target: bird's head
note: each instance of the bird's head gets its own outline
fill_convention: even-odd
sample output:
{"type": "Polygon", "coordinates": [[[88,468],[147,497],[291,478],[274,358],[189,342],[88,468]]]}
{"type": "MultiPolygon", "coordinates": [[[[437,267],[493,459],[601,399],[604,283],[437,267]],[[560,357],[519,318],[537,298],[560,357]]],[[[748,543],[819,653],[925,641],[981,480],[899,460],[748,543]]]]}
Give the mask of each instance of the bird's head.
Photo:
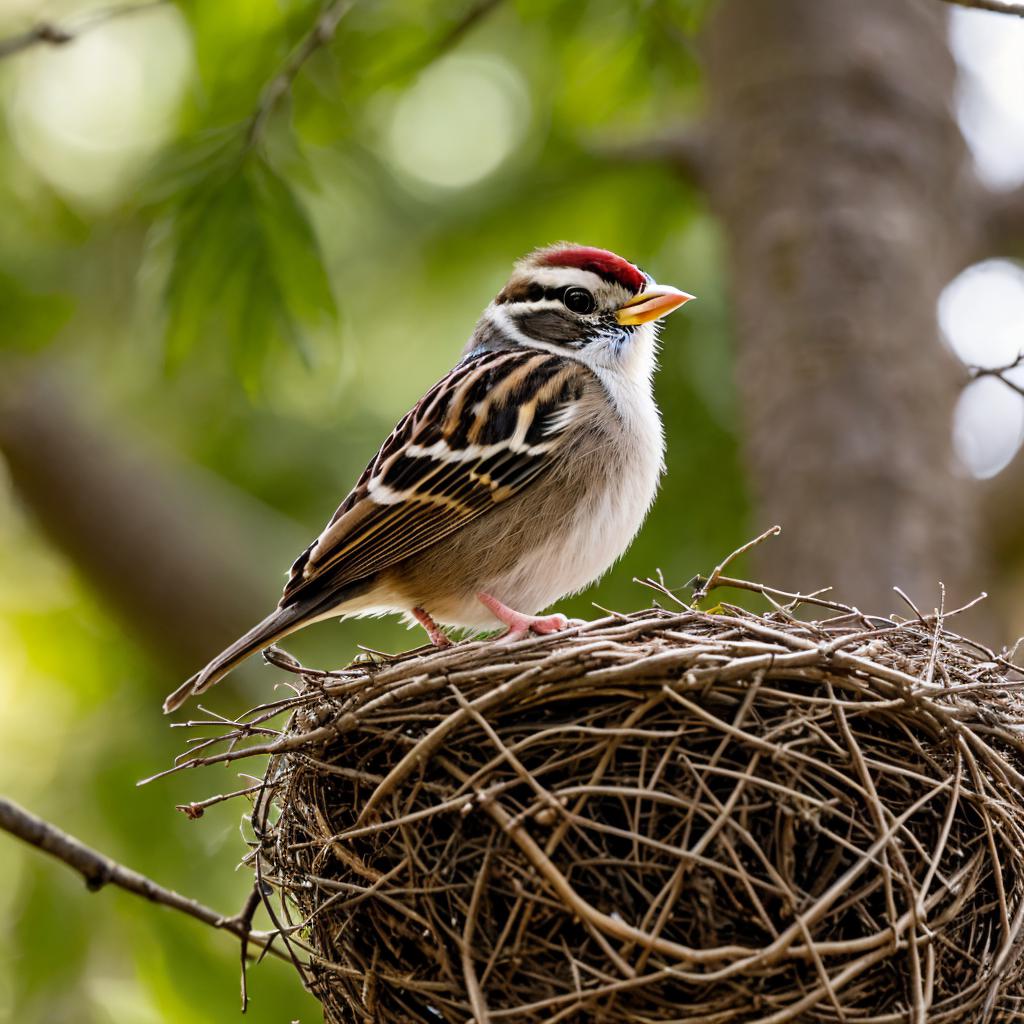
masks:
{"type": "Polygon", "coordinates": [[[607,250],[564,243],[537,250],[518,262],[509,281],[485,311],[467,349],[529,347],[571,356],[595,367],[627,369],[652,364],[657,321],[694,297],[673,287],[660,285],[635,265],[607,250]]]}

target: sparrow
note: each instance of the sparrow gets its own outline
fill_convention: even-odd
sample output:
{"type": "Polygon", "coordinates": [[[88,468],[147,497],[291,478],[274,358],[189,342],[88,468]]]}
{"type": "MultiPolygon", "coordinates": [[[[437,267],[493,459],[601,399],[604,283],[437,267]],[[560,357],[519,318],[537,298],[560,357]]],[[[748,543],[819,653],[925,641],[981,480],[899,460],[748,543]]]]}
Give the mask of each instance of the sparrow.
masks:
{"type": "Polygon", "coordinates": [[[664,434],[653,393],[658,321],[694,296],[656,282],[634,264],[604,249],[560,243],[531,253],[516,264],[511,278],[485,310],[455,367],[426,393],[387,438],[322,532],[294,562],[277,608],[165,699],[164,712],[172,712],[219,681],[244,659],[310,623],[327,618],[401,613],[409,624],[420,622],[436,647],[451,643],[440,625],[480,632],[504,629],[503,641],[560,631],[569,623],[564,615],[537,613],[598,579],[628,547],[651,507],[663,468],[664,434]]]}

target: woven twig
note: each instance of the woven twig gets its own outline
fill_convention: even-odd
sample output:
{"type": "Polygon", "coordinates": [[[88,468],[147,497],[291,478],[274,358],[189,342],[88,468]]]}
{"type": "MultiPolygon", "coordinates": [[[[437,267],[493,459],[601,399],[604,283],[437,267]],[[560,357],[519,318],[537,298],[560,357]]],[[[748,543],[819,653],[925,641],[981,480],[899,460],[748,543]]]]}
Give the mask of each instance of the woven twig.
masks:
{"type": "Polygon", "coordinates": [[[310,672],[277,652],[295,694],[214,729],[178,768],[271,754],[253,809],[252,863],[294,962],[332,1022],[759,1022],[981,1022],[1019,1019],[1024,918],[1024,766],[1019,672],[1008,659],[951,633],[942,617],[916,614],[910,621],[868,618],[834,601],[817,600],[821,620],[799,621],[796,596],[729,579],[773,599],[775,611],[760,616],[726,604],[711,613],[684,607],[613,616],[558,636],[501,646],[479,642],[326,672],[310,672]],[[275,715],[288,715],[280,733],[271,724],[275,715]]]}

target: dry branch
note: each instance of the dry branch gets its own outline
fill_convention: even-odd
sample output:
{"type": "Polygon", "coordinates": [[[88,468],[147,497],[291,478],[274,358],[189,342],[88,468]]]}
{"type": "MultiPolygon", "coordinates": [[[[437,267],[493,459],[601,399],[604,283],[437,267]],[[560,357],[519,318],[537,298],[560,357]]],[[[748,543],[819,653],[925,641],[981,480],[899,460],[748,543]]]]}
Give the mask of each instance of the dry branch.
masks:
{"type": "MultiPolygon", "coordinates": [[[[156,903],[176,910],[215,928],[234,934],[242,940],[244,957],[245,944],[251,944],[263,948],[268,947],[274,936],[251,931],[253,904],[249,901],[239,914],[232,916],[223,915],[197,901],[162,886],[145,876],[124,866],[19,806],[7,798],[0,797],[0,829],[62,862],[82,876],[88,889],[95,892],[107,885],[112,885],[156,903]]],[[[269,947],[268,953],[287,959],[277,948],[269,947]]]]}
{"type": "Polygon", "coordinates": [[[1007,376],[1010,372],[1024,365],[1024,351],[1011,362],[1002,366],[992,367],[971,366],[967,367],[972,379],[976,379],[984,377],[994,377],[1016,393],[1024,397],[1024,387],[1007,376]]]}
{"type": "Polygon", "coordinates": [[[965,8],[1024,17],[1024,3],[1018,3],[1011,0],[943,0],[948,4],[965,8]]]}
{"type": "Polygon", "coordinates": [[[60,24],[48,21],[40,21],[25,31],[0,40],[0,59],[7,58],[39,45],[62,46],[72,42],[86,32],[117,19],[163,6],[168,0],[151,0],[142,3],[118,5],[93,11],[78,19],[60,24]]]}

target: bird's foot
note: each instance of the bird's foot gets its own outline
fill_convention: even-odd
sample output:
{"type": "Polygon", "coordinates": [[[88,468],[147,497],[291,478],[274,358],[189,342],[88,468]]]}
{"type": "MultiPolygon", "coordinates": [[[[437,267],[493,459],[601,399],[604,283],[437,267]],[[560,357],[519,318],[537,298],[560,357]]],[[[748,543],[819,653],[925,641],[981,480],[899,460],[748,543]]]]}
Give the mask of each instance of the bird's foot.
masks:
{"type": "Polygon", "coordinates": [[[515,611],[488,594],[481,592],[476,596],[494,616],[508,627],[507,631],[498,638],[498,642],[504,644],[516,642],[530,634],[546,635],[564,630],[570,623],[566,616],[558,613],[544,616],[529,615],[515,611]]]}
{"type": "Polygon", "coordinates": [[[443,649],[452,646],[452,642],[424,608],[416,607],[411,610],[412,614],[428,634],[430,641],[435,647],[443,649]]]}

